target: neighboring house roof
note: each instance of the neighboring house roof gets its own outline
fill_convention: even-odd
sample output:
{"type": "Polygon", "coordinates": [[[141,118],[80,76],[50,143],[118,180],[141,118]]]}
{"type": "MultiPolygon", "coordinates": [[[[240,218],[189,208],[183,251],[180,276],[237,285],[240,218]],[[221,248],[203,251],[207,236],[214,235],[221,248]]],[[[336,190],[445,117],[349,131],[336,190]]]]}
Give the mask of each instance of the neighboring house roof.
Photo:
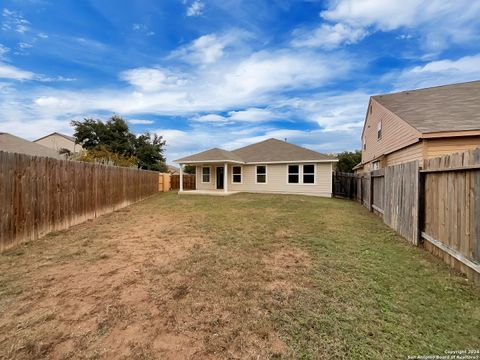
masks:
{"type": "Polygon", "coordinates": [[[179,171],[180,169],[176,167],[171,165],[167,165],[168,172],[173,173],[179,173],[179,171]]]}
{"type": "Polygon", "coordinates": [[[265,163],[305,161],[318,161],[333,162],[337,161],[335,157],[323,154],[283,141],[271,138],[267,140],[240,148],[232,151],[228,151],[216,148],[209,150],[190,156],[176,160],[177,163],[199,162],[219,162],[254,163],[265,163]]]}
{"type": "Polygon", "coordinates": [[[386,108],[394,113],[410,125],[422,133],[427,133],[453,131],[459,131],[480,130],[480,81],[474,81],[463,83],[440,86],[416,90],[405,91],[391,94],[372,96],[372,98],[386,108]]]}
{"type": "Polygon", "coordinates": [[[8,133],[0,133],[0,151],[16,153],[25,154],[34,156],[49,157],[59,159],[65,159],[65,157],[61,155],[56,151],[47,147],[27,140],[13,135],[8,133]]]}
{"type": "Polygon", "coordinates": [[[53,135],[57,135],[65,138],[66,139],[71,141],[75,143],[75,138],[71,136],[56,132],[53,132],[53,133],[46,135],[38,139],[34,140],[34,142],[36,142],[51,136],[53,135]]]}

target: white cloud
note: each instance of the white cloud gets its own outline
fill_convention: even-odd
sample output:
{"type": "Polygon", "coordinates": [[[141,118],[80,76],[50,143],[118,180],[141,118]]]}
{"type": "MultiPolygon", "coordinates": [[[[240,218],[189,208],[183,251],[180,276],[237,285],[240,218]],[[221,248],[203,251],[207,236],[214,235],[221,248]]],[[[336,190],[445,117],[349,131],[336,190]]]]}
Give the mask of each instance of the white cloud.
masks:
{"type": "Polygon", "coordinates": [[[232,121],[247,122],[262,122],[269,121],[283,117],[283,116],[273,111],[268,109],[254,108],[249,108],[239,111],[230,111],[228,119],[232,121]]]}
{"type": "Polygon", "coordinates": [[[193,41],[192,43],[173,52],[170,57],[175,58],[179,58],[187,62],[194,64],[210,64],[215,62],[223,56],[225,48],[230,40],[228,36],[220,37],[214,34],[209,34],[200,37],[193,41]]]}
{"type": "Polygon", "coordinates": [[[136,23],[132,24],[132,29],[133,31],[137,31],[143,33],[147,36],[151,36],[155,35],[155,32],[149,30],[149,28],[146,24],[140,23],[136,23]]]}
{"type": "Polygon", "coordinates": [[[165,90],[173,86],[182,86],[185,82],[176,75],[165,69],[157,68],[147,68],[144,67],[127,70],[120,74],[120,78],[128,82],[135,87],[142,91],[151,92],[165,90]]]}
{"type": "Polygon", "coordinates": [[[458,0],[454,1],[434,0],[427,1],[419,0],[393,0],[389,1],[379,0],[339,0],[331,3],[329,8],[321,13],[321,17],[328,21],[347,25],[353,28],[389,31],[405,28],[415,31],[422,38],[424,46],[429,49],[439,50],[446,47],[450,43],[465,43],[479,38],[478,25],[480,21],[480,1],[458,0]]]}
{"type": "Polygon", "coordinates": [[[35,78],[35,74],[31,72],[24,70],[18,68],[11,65],[6,64],[0,62],[0,78],[6,79],[21,80],[31,80],[35,78]]]}
{"type": "Polygon", "coordinates": [[[396,90],[404,90],[418,88],[441,85],[459,82],[471,81],[480,79],[480,54],[471,56],[467,56],[454,60],[448,59],[433,61],[420,66],[416,66],[398,73],[396,72],[389,74],[385,77],[387,81],[392,81],[395,85],[396,90]]]}
{"type": "Polygon", "coordinates": [[[197,116],[192,119],[192,120],[200,122],[220,123],[224,123],[229,121],[228,120],[227,118],[217,114],[207,114],[205,115],[197,116]]]}
{"type": "Polygon", "coordinates": [[[12,11],[6,8],[2,9],[2,17],[3,19],[1,27],[2,31],[14,31],[18,33],[23,34],[30,30],[29,26],[30,22],[24,18],[21,14],[15,11],[12,11]]]}
{"type": "Polygon", "coordinates": [[[6,55],[4,54],[7,54],[10,50],[10,49],[2,44],[0,44],[0,59],[6,55]]]}
{"type": "Polygon", "coordinates": [[[202,1],[198,0],[194,0],[188,7],[186,12],[187,16],[196,16],[201,15],[205,6],[205,5],[202,1]]]}
{"type": "Polygon", "coordinates": [[[334,24],[336,25],[323,24],[313,30],[298,30],[294,31],[294,40],[292,41],[292,45],[298,47],[319,47],[327,49],[332,49],[344,44],[351,44],[356,43],[363,39],[367,35],[367,31],[362,28],[355,28],[340,23],[334,24]]]}
{"type": "Polygon", "coordinates": [[[154,122],[153,120],[139,119],[129,119],[128,122],[129,123],[136,125],[149,125],[154,124],[154,122]]]}

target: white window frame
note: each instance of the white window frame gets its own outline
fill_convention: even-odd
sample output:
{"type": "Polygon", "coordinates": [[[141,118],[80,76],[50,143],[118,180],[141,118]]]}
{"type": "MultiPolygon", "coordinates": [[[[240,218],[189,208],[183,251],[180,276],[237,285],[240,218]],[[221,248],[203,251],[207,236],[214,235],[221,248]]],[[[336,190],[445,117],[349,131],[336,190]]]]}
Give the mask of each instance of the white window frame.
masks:
{"type": "Polygon", "coordinates": [[[382,121],[379,121],[377,124],[377,141],[381,140],[382,138],[382,121]]]}
{"type": "Polygon", "coordinates": [[[302,173],[301,181],[302,185],[315,185],[317,184],[316,179],[317,181],[317,173],[316,164],[314,163],[310,164],[302,164],[301,169],[301,175],[302,173]],[[307,165],[313,165],[313,173],[306,173],[309,175],[313,174],[314,178],[314,182],[312,183],[305,183],[303,177],[305,173],[304,172],[304,166],[306,166],[307,165]]]}
{"type": "Polygon", "coordinates": [[[375,160],[377,161],[373,161],[372,164],[372,170],[375,171],[373,170],[377,170],[381,169],[381,161],[379,160],[375,160]]]}
{"type": "MultiPolygon", "coordinates": [[[[317,164],[315,163],[288,163],[290,164],[286,164],[286,184],[288,185],[295,186],[302,185],[308,186],[317,185],[317,164]],[[314,167],[314,173],[313,171],[314,178],[314,182],[312,183],[304,183],[303,179],[304,171],[303,166],[305,165],[313,165],[314,167]],[[299,182],[297,183],[290,183],[289,180],[289,165],[297,165],[299,168],[299,182]]],[[[310,174],[312,173],[308,173],[306,174],[310,174]]]]}
{"type": "MultiPolygon", "coordinates": [[[[286,174],[287,172],[286,180],[288,185],[301,185],[301,165],[299,164],[287,164],[286,167],[286,174]],[[298,175],[298,182],[296,183],[290,183],[289,180],[289,174],[290,176],[289,170],[289,166],[298,166],[298,173],[295,175],[298,175]]],[[[294,175],[296,174],[291,173],[294,175]]]]}
{"type": "MultiPolygon", "coordinates": [[[[260,165],[255,165],[255,184],[258,184],[263,185],[268,183],[268,166],[265,164],[258,164],[260,165]],[[258,167],[260,166],[264,166],[265,168],[265,182],[258,182],[258,167]]],[[[264,174],[259,174],[262,175],[264,174]]]]}
{"type": "Polygon", "coordinates": [[[200,169],[201,183],[208,184],[206,183],[210,184],[212,180],[212,170],[211,166],[201,166],[200,169]],[[207,182],[203,181],[203,175],[204,177],[203,170],[205,168],[209,168],[209,181],[207,182]]]}
{"type": "Polygon", "coordinates": [[[243,166],[237,165],[232,165],[231,170],[231,184],[243,184],[243,166]],[[234,174],[233,168],[235,167],[239,167],[240,169],[240,174],[234,174]],[[240,182],[234,182],[234,175],[240,175],[240,182]]]}

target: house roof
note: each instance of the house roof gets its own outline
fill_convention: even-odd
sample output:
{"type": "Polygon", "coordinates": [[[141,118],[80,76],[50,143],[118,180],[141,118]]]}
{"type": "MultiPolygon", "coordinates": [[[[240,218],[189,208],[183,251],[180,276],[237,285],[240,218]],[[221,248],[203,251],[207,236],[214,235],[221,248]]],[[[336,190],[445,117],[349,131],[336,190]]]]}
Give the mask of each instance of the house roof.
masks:
{"type": "Polygon", "coordinates": [[[217,162],[256,163],[286,162],[303,161],[319,161],[332,162],[337,161],[335,157],[323,154],[283,141],[271,138],[267,140],[240,148],[232,151],[228,151],[216,148],[174,161],[178,163],[199,162],[217,162]]]}
{"type": "Polygon", "coordinates": [[[451,131],[457,131],[480,130],[480,81],[468,82],[400,92],[391,94],[372,96],[373,99],[398,116],[403,120],[422,133],[427,133],[451,131]]]}
{"type": "Polygon", "coordinates": [[[189,156],[176,160],[174,161],[180,163],[213,162],[225,162],[242,163],[244,162],[240,157],[229,151],[217,148],[212,149],[208,150],[189,156]]]}
{"type": "Polygon", "coordinates": [[[63,137],[68,140],[75,142],[76,139],[74,137],[60,133],[56,132],[54,132],[37,139],[33,141],[36,142],[40,140],[41,140],[53,135],[57,135],[63,137]]]}
{"type": "Polygon", "coordinates": [[[0,133],[0,151],[16,153],[25,154],[33,156],[49,157],[59,159],[65,159],[65,157],[61,155],[56,151],[47,147],[27,140],[13,135],[8,133],[0,133]]]}

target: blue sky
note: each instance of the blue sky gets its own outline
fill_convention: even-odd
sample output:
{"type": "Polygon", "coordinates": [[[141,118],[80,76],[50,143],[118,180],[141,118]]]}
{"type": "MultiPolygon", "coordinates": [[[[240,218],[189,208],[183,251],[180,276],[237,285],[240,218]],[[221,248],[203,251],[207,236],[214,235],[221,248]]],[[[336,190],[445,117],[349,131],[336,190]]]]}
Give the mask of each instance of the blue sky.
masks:
{"type": "Polygon", "coordinates": [[[24,0],[1,0],[0,6],[0,129],[32,140],[53,131],[72,133],[69,122],[87,117],[106,119],[114,113],[126,118],[135,132],[153,131],[167,138],[167,160],[216,146],[231,149],[272,137],[279,138],[323,152],[353,150],[360,147],[360,134],[369,96],[375,94],[480,79],[480,1],[476,0],[400,0],[277,1],[205,0],[138,1],[24,0]]]}

